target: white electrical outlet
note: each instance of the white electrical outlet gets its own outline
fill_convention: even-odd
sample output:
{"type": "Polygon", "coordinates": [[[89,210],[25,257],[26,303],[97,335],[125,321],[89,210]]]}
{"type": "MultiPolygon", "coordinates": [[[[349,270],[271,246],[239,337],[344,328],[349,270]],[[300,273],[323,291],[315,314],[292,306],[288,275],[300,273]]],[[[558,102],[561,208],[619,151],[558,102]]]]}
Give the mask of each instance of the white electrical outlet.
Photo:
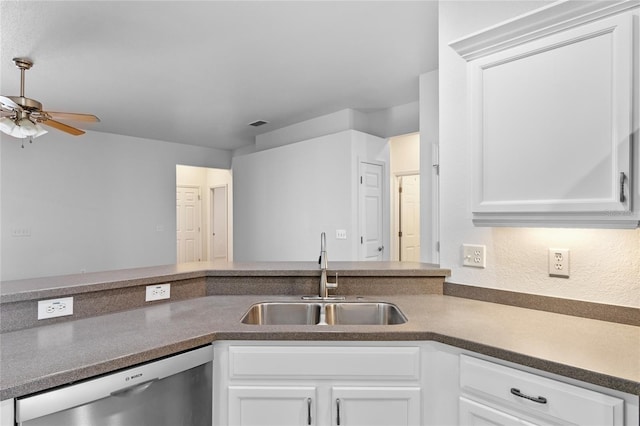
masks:
{"type": "Polygon", "coordinates": [[[486,246],[482,245],[477,245],[463,244],[463,266],[467,266],[481,268],[486,268],[486,246]]]}
{"type": "Polygon", "coordinates": [[[569,249],[559,249],[549,248],[549,257],[548,270],[549,276],[569,278],[569,249]]]}
{"type": "Polygon", "coordinates": [[[164,284],[152,285],[146,286],[146,294],[145,301],[152,301],[166,299],[170,299],[170,283],[164,284]]]}
{"type": "Polygon", "coordinates": [[[73,315],[73,297],[67,297],[65,298],[53,299],[38,301],[38,320],[58,317],[62,316],[73,315]]]}

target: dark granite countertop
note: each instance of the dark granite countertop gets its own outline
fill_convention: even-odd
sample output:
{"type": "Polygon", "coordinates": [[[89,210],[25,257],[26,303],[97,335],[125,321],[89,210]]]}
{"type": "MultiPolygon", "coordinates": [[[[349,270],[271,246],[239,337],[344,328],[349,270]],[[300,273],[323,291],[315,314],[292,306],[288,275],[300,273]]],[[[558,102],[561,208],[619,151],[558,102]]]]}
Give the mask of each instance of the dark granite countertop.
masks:
{"type": "Polygon", "coordinates": [[[252,303],[267,300],[295,300],[293,296],[209,296],[155,305],[137,309],[10,332],[0,335],[0,400],[35,392],[141,363],[220,340],[325,340],[399,341],[432,340],[459,347],[568,377],[635,394],[640,394],[640,327],[533,310],[449,296],[435,295],[383,296],[384,300],[396,303],[408,318],[407,324],[387,326],[253,326],[240,323],[240,318],[252,303]]]}

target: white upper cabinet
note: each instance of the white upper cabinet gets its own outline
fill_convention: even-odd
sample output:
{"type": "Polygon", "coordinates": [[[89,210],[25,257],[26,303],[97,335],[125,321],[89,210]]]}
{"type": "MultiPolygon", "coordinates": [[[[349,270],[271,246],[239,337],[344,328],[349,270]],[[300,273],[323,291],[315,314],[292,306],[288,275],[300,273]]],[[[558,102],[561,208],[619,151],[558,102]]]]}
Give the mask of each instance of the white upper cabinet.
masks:
{"type": "Polygon", "coordinates": [[[474,224],[491,226],[637,227],[640,220],[637,167],[640,163],[637,144],[637,67],[638,45],[634,45],[634,31],[638,18],[639,1],[601,2],[577,2],[561,1],[449,44],[468,61],[469,106],[471,125],[470,144],[473,172],[472,193],[474,224]]]}

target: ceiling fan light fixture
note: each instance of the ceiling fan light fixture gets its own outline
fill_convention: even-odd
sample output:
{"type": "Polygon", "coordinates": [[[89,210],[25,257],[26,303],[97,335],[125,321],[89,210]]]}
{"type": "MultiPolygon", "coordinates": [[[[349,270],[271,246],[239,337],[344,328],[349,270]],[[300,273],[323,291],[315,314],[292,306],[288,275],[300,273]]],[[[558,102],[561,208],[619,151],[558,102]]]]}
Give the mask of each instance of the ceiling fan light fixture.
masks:
{"type": "Polygon", "coordinates": [[[16,122],[10,118],[6,117],[0,117],[0,131],[6,134],[19,139],[30,138],[36,138],[49,132],[38,123],[35,123],[25,117],[16,122]]]}
{"type": "Polygon", "coordinates": [[[7,117],[0,117],[0,131],[1,131],[6,134],[13,136],[13,133],[16,127],[16,126],[15,122],[11,119],[7,117]]]}
{"type": "Polygon", "coordinates": [[[35,123],[25,117],[18,120],[17,125],[20,129],[24,137],[32,137],[36,135],[39,131],[35,123]]]}
{"type": "Polygon", "coordinates": [[[35,126],[37,130],[36,134],[33,135],[33,138],[36,138],[45,134],[49,132],[48,131],[38,123],[35,123],[35,126]]]}

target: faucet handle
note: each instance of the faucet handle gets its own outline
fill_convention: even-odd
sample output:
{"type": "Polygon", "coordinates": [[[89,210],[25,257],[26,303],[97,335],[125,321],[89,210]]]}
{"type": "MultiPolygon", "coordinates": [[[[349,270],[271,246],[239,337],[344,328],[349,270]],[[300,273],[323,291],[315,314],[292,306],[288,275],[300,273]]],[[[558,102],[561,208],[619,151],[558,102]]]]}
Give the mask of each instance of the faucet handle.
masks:
{"type": "Polygon", "coordinates": [[[338,286],[338,274],[336,271],[335,276],[335,282],[332,283],[327,281],[326,286],[327,289],[336,289],[338,286]]]}

